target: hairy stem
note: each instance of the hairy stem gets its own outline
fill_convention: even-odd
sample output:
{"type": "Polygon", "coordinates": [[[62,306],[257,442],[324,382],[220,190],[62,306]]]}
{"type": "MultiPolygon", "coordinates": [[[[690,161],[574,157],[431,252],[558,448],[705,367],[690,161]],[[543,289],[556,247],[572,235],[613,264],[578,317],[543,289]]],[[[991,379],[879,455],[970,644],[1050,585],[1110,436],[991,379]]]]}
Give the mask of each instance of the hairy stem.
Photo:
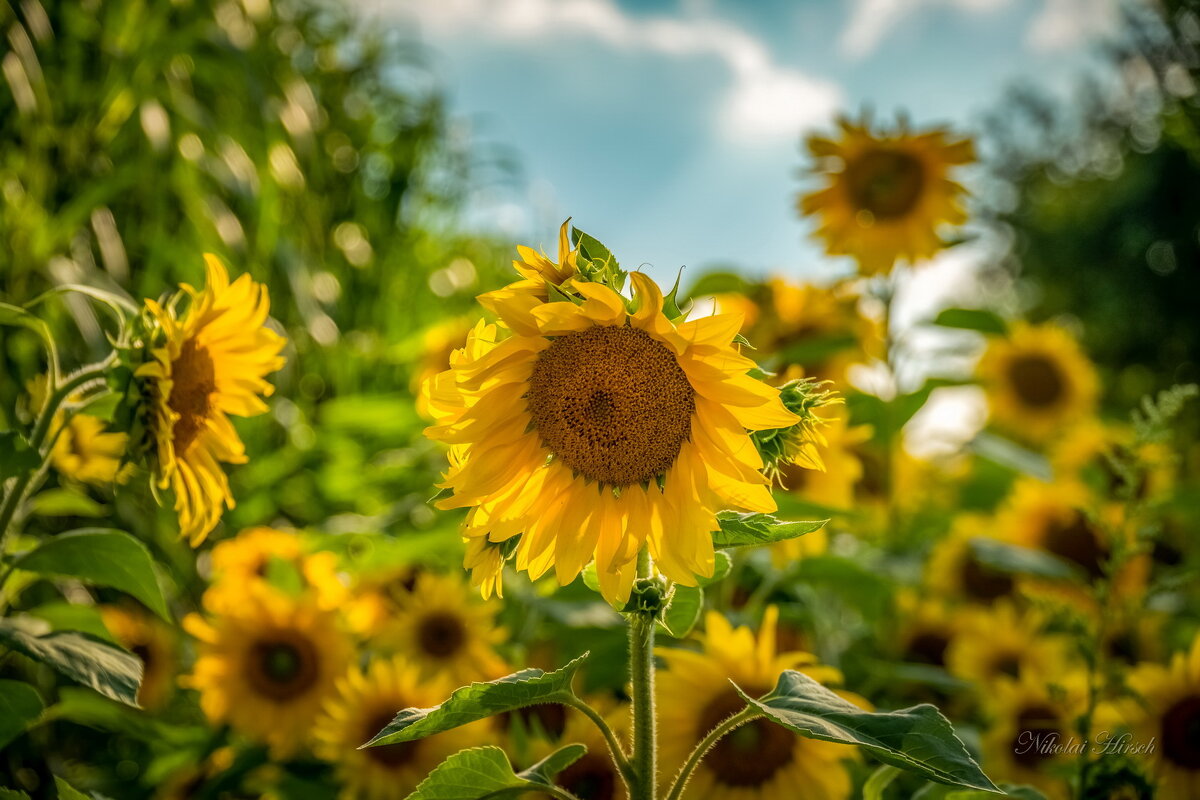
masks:
{"type": "Polygon", "coordinates": [[[722,738],[736,728],[762,715],[759,711],[753,708],[747,707],[718,725],[693,749],[675,779],[665,800],[677,800],[681,796],[692,773],[709,750],[722,738]]]}
{"type": "MultiPolygon", "coordinates": [[[[629,615],[630,635],[630,667],[632,690],[633,730],[633,779],[629,787],[631,800],[655,800],[657,775],[656,728],[654,697],[655,687],[654,643],[655,617],[650,614],[634,612],[629,615]]],[[[638,556],[638,578],[648,578],[652,575],[648,552],[644,547],[638,556]]]]}
{"type": "Polygon", "coordinates": [[[615,733],[599,712],[580,699],[573,697],[565,703],[587,716],[597,727],[605,739],[618,770],[628,784],[635,780],[634,768],[615,733]]]}

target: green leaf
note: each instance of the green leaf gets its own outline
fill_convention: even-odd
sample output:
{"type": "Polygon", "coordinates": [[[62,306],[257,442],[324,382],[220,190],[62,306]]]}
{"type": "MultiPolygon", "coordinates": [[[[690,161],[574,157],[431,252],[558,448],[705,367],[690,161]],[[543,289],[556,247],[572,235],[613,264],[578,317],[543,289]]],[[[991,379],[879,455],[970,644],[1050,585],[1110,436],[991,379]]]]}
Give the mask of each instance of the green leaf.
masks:
{"type": "Polygon", "coordinates": [[[0,787],[0,800],[29,800],[29,796],[25,793],[20,791],[8,788],[0,787]]]}
{"type": "Polygon", "coordinates": [[[762,545],[799,537],[823,528],[830,520],[806,521],[782,521],[770,515],[761,513],[744,513],[725,511],[717,515],[719,530],[713,533],[713,545],[719,549],[756,545],[762,545]]]}
{"type": "Polygon", "coordinates": [[[6,303],[0,302],[0,325],[23,327],[32,331],[41,338],[48,354],[52,369],[50,374],[57,374],[58,356],[56,344],[49,327],[45,322],[25,309],[6,303]]]}
{"type": "Polygon", "coordinates": [[[525,669],[497,680],[484,683],[475,683],[455,690],[445,702],[433,708],[412,708],[401,710],[389,725],[373,737],[364,747],[412,741],[477,721],[498,714],[533,705],[552,703],[562,703],[575,697],[571,688],[573,677],[589,654],[585,653],[558,670],[548,673],[536,668],[525,669]]]}
{"type": "Polygon", "coordinates": [[[583,745],[571,744],[557,751],[527,770],[516,773],[502,750],[494,745],[459,751],[437,766],[406,800],[485,800],[490,798],[515,797],[528,792],[544,791],[552,785],[552,776],[580,758],[587,751],[583,745]]]}
{"type": "Polygon", "coordinates": [[[571,237],[573,241],[578,247],[583,257],[599,266],[608,266],[615,270],[619,268],[619,263],[608,248],[592,236],[576,228],[572,228],[571,237]]]}
{"type": "Polygon", "coordinates": [[[59,488],[42,491],[29,500],[31,513],[41,516],[54,517],[73,516],[95,518],[106,516],[107,511],[105,506],[90,497],[69,489],[59,488]]]}
{"type": "Polygon", "coordinates": [[[12,618],[0,619],[0,643],[34,660],[49,666],[66,676],[97,691],[104,696],[136,707],[138,690],[142,679],[142,665],[139,659],[127,652],[86,634],[72,631],[36,635],[23,628],[12,618]]]}
{"type": "Polygon", "coordinates": [[[729,554],[719,550],[715,552],[715,558],[714,571],[712,576],[707,578],[698,576],[697,579],[701,587],[706,587],[714,584],[722,580],[727,577],[732,568],[732,560],[729,554]]]}
{"type": "Polygon", "coordinates": [[[26,439],[15,431],[2,431],[0,435],[0,483],[16,476],[31,472],[39,468],[42,462],[40,455],[30,447],[26,439]]]}
{"type": "Polygon", "coordinates": [[[703,607],[703,589],[696,587],[689,587],[676,584],[671,600],[664,612],[660,624],[667,634],[675,638],[681,639],[687,636],[699,621],[703,607]]]}
{"type": "Polygon", "coordinates": [[[863,787],[863,800],[883,800],[883,794],[886,789],[901,772],[898,768],[888,765],[883,765],[876,769],[865,783],[863,787]]]}
{"type": "Polygon", "coordinates": [[[933,321],[935,325],[952,328],[973,330],[984,333],[1002,335],[1006,333],[1008,329],[1007,324],[1003,318],[991,311],[980,309],[949,308],[941,311],[933,321]]]}
{"type": "Polygon", "coordinates": [[[0,680],[0,751],[25,730],[29,724],[41,714],[43,705],[40,695],[30,684],[14,680],[0,680]]]}
{"type": "Polygon", "coordinates": [[[111,635],[104,623],[99,609],[93,605],[80,605],[60,600],[41,605],[27,610],[29,615],[46,621],[54,631],[74,631],[88,634],[98,639],[114,644],[119,644],[111,635]]]}
{"type": "Polygon", "coordinates": [[[981,537],[977,537],[970,542],[974,557],[981,565],[1006,573],[1026,574],[1055,580],[1078,579],[1084,577],[1082,571],[1070,562],[1046,552],[981,537]]]}
{"type": "Polygon", "coordinates": [[[781,675],[773,691],[759,701],[739,690],[745,700],[771,720],[807,738],[859,746],[884,763],[917,773],[933,781],[993,792],[999,791],[970,756],[946,719],[934,706],[924,704],[892,712],[868,712],[850,703],[816,681],[799,672],[788,670],[781,675]]]}
{"type": "Polygon", "coordinates": [[[155,575],[151,556],[144,544],[123,531],[104,529],[82,529],[55,536],[14,562],[15,568],[44,575],[72,577],[125,592],[136,598],[164,619],[170,622],[170,615],[162,592],[155,575]]]}
{"type": "Polygon", "coordinates": [[[93,800],[87,795],[75,788],[58,776],[54,776],[54,780],[59,800],[93,800]]]}

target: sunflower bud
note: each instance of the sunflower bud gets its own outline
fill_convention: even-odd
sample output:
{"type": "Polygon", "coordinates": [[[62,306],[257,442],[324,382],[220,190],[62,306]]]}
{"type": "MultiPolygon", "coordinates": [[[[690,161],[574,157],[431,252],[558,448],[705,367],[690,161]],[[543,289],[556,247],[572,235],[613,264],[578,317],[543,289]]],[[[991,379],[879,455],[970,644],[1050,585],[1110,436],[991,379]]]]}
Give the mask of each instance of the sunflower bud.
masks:
{"type": "Polygon", "coordinates": [[[774,482],[779,479],[782,465],[791,465],[821,471],[825,469],[817,448],[825,446],[826,441],[821,429],[829,420],[816,414],[818,408],[842,404],[842,398],[834,391],[827,389],[828,382],[809,378],[791,380],[780,388],[780,397],[785,407],[800,419],[790,427],[751,432],[751,437],[764,463],[763,473],[774,482]]]}

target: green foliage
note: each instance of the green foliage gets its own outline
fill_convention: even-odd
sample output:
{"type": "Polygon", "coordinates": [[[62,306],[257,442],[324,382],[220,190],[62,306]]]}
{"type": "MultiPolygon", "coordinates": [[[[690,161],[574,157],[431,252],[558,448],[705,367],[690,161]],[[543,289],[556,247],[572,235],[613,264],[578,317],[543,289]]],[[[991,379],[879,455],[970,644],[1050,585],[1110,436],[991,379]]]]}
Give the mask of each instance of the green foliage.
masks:
{"type": "Polygon", "coordinates": [[[703,610],[704,600],[704,592],[702,588],[676,585],[670,600],[660,620],[661,627],[669,635],[676,638],[685,638],[699,621],[703,610]]]}
{"type": "Polygon", "coordinates": [[[936,782],[963,786],[993,792],[999,791],[970,756],[944,716],[932,705],[922,705],[891,712],[868,712],[850,703],[804,674],[789,670],[782,673],[774,690],[759,701],[741,692],[745,700],[769,719],[805,737],[825,741],[857,745],[884,763],[920,774],[936,782]]]}
{"type": "Polygon", "coordinates": [[[500,679],[484,683],[476,683],[457,689],[445,702],[431,709],[410,708],[399,711],[393,721],[363,746],[375,746],[412,741],[489,717],[533,705],[566,702],[575,699],[571,687],[575,674],[587,658],[585,654],[556,671],[548,672],[538,669],[526,669],[500,679]]]}
{"type": "Polygon", "coordinates": [[[20,618],[2,618],[0,622],[0,644],[54,669],[69,678],[90,687],[104,696],[137,707],[137,694],[142,678],[142,664],[136,657],[106,642],[80,632],[54,632],[38,635],[32,633],[20,624],[20,618]]]}
{"type": "Polygon", "coordinates": [[[43,703],[37,691],[28,684],[14,680],[0,679],[0,751],[24,731],[28,725],[40,715],[43,709],[43,703]]]}
{"type": "Polygon", "coordinates": [[[717,515],[719,530],[713,533],[714,548],[722,549],[763,545],[799,537],[820,529],[826,525],[829,520],[806,521],[783,521],[765,513],[724,511],[717,515]]]}
{"type": "Polygon", "coordinates": [[[558,750],[528,769],[518,773],[514,771],[505,754],[500,748],[489,746],[460,751],[439,765],[406,800],[488,800],[495,798],[515,797],[527,793],[544,791],[553,786],[553,777],[585,754],[586,750],[582,745],[572,744],[558,750]]]}
{"type": "Polygon", "coordinates": [[[68,576],[127,592],[169,622],[170,616],[163,594],[155,575],[152,557],[144,544],[123,531],[99,529],[82,529],[61,534],[48,540],[32,551],[15,559],[14,568],[50,576],[68,576]]]}
{"type": "Polygon", "coordinates": [[[1000,335],[1006,334],[1008,327],[1007,322],[995,312],[983,309],[947,308],[939,312],[933,321],[934,325],[945,327],[978,331],[982,333],[1000,335]]]}

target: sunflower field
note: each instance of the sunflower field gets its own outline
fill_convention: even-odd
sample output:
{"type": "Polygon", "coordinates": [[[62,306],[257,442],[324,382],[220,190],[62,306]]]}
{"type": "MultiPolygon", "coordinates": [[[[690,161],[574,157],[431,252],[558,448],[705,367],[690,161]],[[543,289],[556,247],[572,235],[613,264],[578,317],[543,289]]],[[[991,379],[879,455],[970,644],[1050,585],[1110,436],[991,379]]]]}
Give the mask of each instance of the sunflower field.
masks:
{"type": "Polygon", "coordinates": [[[1022,94],[976,130],[850,109],[799,141],[794,211],[841,277],[818,281],[724,265],[657,282],[583,217],[566,220],[549,243],[518,241],[471,226],[469,208],[508,168],[506,156],[462,135],[420,47],[331,0],[0,0],[0,363],[0,798],[456,800],[533,797],[561,800],[1184,800],[1200,798],[1200,194],[1200,7],[1164,0],[1129,15],[1124,46],[1107,55],[1140,80],[1069,118],[1022,94]],[[904,314],[931,262],[982,239],[996,244],[961,302],[904,314]],[[967,414],[966,434],[953,438],[937,422],[967,414]]]}

